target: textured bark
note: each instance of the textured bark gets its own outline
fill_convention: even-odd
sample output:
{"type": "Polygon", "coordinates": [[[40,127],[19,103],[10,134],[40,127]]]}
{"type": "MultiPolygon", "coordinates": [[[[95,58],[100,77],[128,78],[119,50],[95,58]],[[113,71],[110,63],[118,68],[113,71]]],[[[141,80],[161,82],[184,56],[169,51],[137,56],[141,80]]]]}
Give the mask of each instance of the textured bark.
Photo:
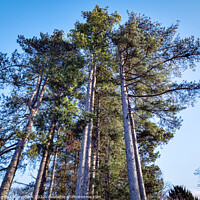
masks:
{"type": "MultiPolygon", "coordinates": [[[[80,157],[78,173],[77,179],[76,190],[76,200],[80,198],[77,196],[88,196],[89,194],[90,175],[91,159],[91,145],[92,135],[93,123],[93,119],[90,120],[90,121],[86,123],[86,125],[84,129],[81,147],[80,157]]],[[[86,112],[92,114],[94,110],[94,99],[95,95],[96,79],[96,65],[93,64],[93,55],[91,55],[91,67],[89,75],[89,81],[87,90],[86,107],[86,112]]],[[[88,198],[83,198],[86,199],[88,198]]]]}
{"type": "MultiPolygon", "coordinates": [[[[83,181],[85,169],[85,167],[86,152],[88,137],[88,133],[89,123],[86,123],[86,125],[84,129],[83,134],[81,146],[80,156],[78,172],[77,178],[76,189],[76,193],[75,193],[77,198],[76,198],[77,200],[79,199],[78,196],[81,196],[83,192],[83,181]]],[[[94,71],[92,67],[91,68],[89,74],[89,80],[87,89],[86,104],[85,112],[88,113],[89,113],[90,109],[91,95],[92,86],[93,72],[94,71]]]]}
{"type": "MultiPolygon", "coordinates": [[[[98,181],[100,180],[98,178],[97,180],[96,174],[98,173],[99,167],[99,153],[100,139],[100,133],[99,128],[96,136],[97,140],[96,158],[96,160],[95,165],[96,163],[95,170],[95,180],[98,181]]],[[[96,197],[97,196],[99,195],[98,190],[95,191],[95,192],[96,197]]]]}
{"type": "MultiPolygon", "coordinates": [[[[87,147],[86,151],[85,168],[84,178],[83,185],[83,196],[89,196],[90,177],[91,159],[91,149],[92,137],[93,123],[93,119],[91,119],[89,124],[88,133],[87,147]]],[[[90,103],[91,101],[90,109],[90,113],[93,113],[94,111],[94,100],[95,96],[96,78],[96,65],[94,65],[93,74],[92,87],[91,94],[91,98],[90,103]]]]}
{"type": "Polygon", "coordinates": [[[131,127],[129,112],[128,103],[128,94],[126,89],[125,74],[124,69],[124,65],[122,55],[119,54],[120,58],[120,70],[121,90],[122,105],[123,113],[123,120],[124,132],[126,151],[126,156],[127,164],[128,176],[130,195],[130,199],[133,200],[140,200],[140,193],[139,189],[137,173],[136,169],[135,150],[133,145],[133,141],[131,127]]]}
{"type": "MultiPolygon", "coordinates": [[[[55,176],[55,172],[57,159],[58,151],[58,146],[56,146],[55,153],[54,157],[52,170],[50,184],[48,191],[48,195],[46,196],[48,196],[48,200],[52,199],[51,198],[53,187],[55,176]]],[[[60,136],[59,135],[60,129],[62,128],[59,127],[57,132],[58,140],[60,136]]]]}
{"type": "Polygon", "coordinates": [[[108,166],[107,173],[106,181],[107,183],[106,196],[106,200],[110,200],[110,141],[108,142],[107,153],[107,168],[108,166]]]}
{"type": "Polygon", "coordinates": [[[46,87],[47,80],[44,83],[42,87],[41,84],[42,81],[41,74],[38,78],[36,88],[33,92],[29,101],[29,108],[30,112],[28,122],[26,126],[24,127],[22,133],[23,131],[24,135],[22,139],[18,141],[15,152],[10,163],[7,171],[5,175],[1,186],[0,193],[0,199],[2,200],[6,200],[12,183],[18,166],[22,155],[23,151],[32,128],[34,118],[39,110],[42,100],[46,87]],[[41,88],[41,92],[40,91],[41,88]]]}
{"type": "Polygon", "coordinates": [[[52,199],[51,198],[53,187],[54,180],[55,176],[55,171],[56,167],[57,157],[58,147],[56,147],[54,158],[53,164],[51,177],[50,184],[48,192],[48,200],[52,199]]]}
{"type": "MultiPolygon", "coordinates": [[[[51,155],[49,151],[47,155],[47,160],[46,161],[44,170],[40,186],[39,194],[38,195],[42,197],[44,196],[45,189],[47,181],[48,172],[50,161],[50,157],[51,155]]],[[[40,199],[44,199],[42,198],[37,198],[40,199]]]]}
{"type": "Polygon", "coordinates": [[[95,179],[96,167],[96,152],[95,145],[95,141],[96,140],[92,139],[92,148],[91,163],[91,179],[92,181],[90,187],[90,191],[92,197],[94,194],[94,183],[95,179]]]}
{"type": "Polygon", "coordinates": [[[141,200],[145,200],[147,199],[146,196],[145,188],[143,178],[141,165],[139,156],[139,152],[137,144],[137,136],[136,136],[134,120],[131,110],[131,107],[129,99],[128,98],[129,110],[129,114],[132,130],[131,128],[132,132],[133,144],[135,150],[135,154],[136,164],[138,180],[139,188],[140,192],[141,200]]]}
{"type": "Polygon", "coordinates": [[[95,136],[93,138],[93,148],[92,152],[91,167],[91,179],[93,180],[91,184],[90,191],[91,189],[91,196],[94,196],[95,194],[94,182],[96,177],[96,175],[99,165],[98,151],[99,149],[99,123],[100,119],[99,116],[100,110],[99,112],[100,106],[99,98],[98,97],[97,108],[97,113],[96,117],[97,116],[95,128],[95,136]]]}
{"type": "Polygon", "coordinates": [[[98,98],[98,103],[97,118],[97,122],[95,131],[96,145],[96,167],[95,165],[96,171],[99,169],[99,154],[100,138],[100,102],[98,98]]]}
{"type": "Polygon", "coordinates": [[[18,141],[18,143],[16,149],[9,166],[3,180],[0,191],[0,199],[2,200],[6,200],[12,183],[20,160],[27,140],[33,124],[33,120],[32,118],[37,114],[33,113],[29,116],[29,120],[23,132],[25,132],[26,133],[24,137],[24,139],[18,141]]]}
{"type": "Polygon", "coordinates": [[[51,126],[49,131],[48,142],[45,148],[44,149],[42,159],[40,164],[40,168],[39,168],[37,177],[36,182],[34,187],[33,196],[33,200],[37,200],[40,189],[42,185],[41,183],[45,178],[47,172],[48,174],[48,164],[50,160],[50,156],[49,149],[51,142],[52,139],[54,134],[55,128],[55,122],[52,122],[51,126]]]}

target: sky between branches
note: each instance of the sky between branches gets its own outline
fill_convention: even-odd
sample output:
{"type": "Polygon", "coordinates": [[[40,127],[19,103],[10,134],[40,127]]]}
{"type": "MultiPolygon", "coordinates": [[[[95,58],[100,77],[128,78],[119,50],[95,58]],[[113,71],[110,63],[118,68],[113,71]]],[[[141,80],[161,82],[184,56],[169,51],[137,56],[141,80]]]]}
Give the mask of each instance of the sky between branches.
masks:
{"type": "MultiPolygon", "coordinates": [[[[181,37],[188,37],[192,35],[196,37],[200,37],[200,11],[199,13],[200,4],[200,0],[161,0],[163,1],[157,0],[122,0],[77,0],[73,1],[67,0],[5,0],[7,1],[0,0],[0,52],[6,53],[6,52],[10,54],[14,49],[18,48],[16,41],[18,35],[24,35],[27,37],[39,36],[40,32],[46,33],[47,32],[51,34],[54,29],[62,29],[67,33],[74,27],[74,23],[79,20],[82,20],[81,11],[88,11],[93,9],[97,4],[101,7],[109,6],[109,13],[116,11],[121,15],[124,22],[127,20],[127,10],[143,14],[152,18],[153,21],[157,21],[163,24],[163,26],[168,26],[180,19],[180,26],[178,30],[181,37]]],[[[163,172],[164,180],[170,182],[175,185],[184,185],[189,189],[194,192],[198,190],[197,185],[198,177],[193,174],[198,167],[200,167],[200,147],[199,143],[200,139],[200,131],[199,126],[200,120],[200,101],[195,104],[195,107],[189,108],[180,113],[184,121],[180,130],[178,130],[175,136],[161,151],[161,157],[157,162],[163,172]]],[[[191,71],[183,74],[183,78],[189,80],[200,80],[200,64],[198,64],[195,72],[191,71]]],[[[0,90],[0,93],[5,91],[0,90]]]]}

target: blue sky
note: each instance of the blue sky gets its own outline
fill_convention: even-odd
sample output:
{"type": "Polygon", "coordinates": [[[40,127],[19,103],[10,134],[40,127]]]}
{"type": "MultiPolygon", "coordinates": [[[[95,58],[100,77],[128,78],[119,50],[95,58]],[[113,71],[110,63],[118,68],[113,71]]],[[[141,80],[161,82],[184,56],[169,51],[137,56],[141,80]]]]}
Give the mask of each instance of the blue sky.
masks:
{"type": "MultiPolygon", "coordinates": [[[[193,34],[196,38],[200,36],[200,0],[139,0],[106,0],[108,1],[100,0],[76,0],[72,1],[68,0],[0,0],[0,51],[10,53],[16,48],[18,48],[16,41],[18,35],[20,34],[26,37],[38,36],[40,32],[47,33],[45,32],[52,33],[54,29],[63,29],[67,34],[77,20],[81,20],[81,11],[92,10],[97,4],[101,7],[109,6],[109,12],[118,11],[124,22],[127,18],[126,11],[128,10],[147,15],[152,18],[153,21],[157,21],[166,26],[176,23],[176,20],[180,20],[179,32],[181,37],[187,37],[193,34]]],[[[181,129],[177,131],[174,139],[161,149],[161,157],[157,162],[163,172],[164,179],[172,183],[173,184],[184,185],[193,191],[198,190],[197,185],[197,181],[198,177],[193,175],[194,171],[200,166],[200,144],[200,130],[198,125],[200,117],[200,103],[196,102],[195,107],[189,108],[181,113],[181,115],[184,121],[181,129]]],[[[200,76],[200,69],[198,69],[194,72],[190,71],[183,74],[184,79],[191,80],[195,79],[198,80],[200,76]]],[[[196,68],[200,68],[200,64],[198,64],[196,68]]]]}

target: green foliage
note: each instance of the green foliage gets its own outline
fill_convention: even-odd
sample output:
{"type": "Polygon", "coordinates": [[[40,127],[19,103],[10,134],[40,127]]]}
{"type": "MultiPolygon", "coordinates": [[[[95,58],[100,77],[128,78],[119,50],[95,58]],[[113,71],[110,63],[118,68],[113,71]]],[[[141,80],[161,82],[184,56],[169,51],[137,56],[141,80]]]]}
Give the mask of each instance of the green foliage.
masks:
{"type": "Polygon", "coordinates": [[[99,124],[99,132],[100,136],[99,141],[99,167],[97,170],[96,179],[91,181],[95,183],[95,191],[104,199],[128,199],[129,197],[128,180],[126,166],[126,162],[125,145],[123,139],[123,134],[122,113],[120,101],[120,95],[116,91],[116,85],[112,83],[108,82],[104,79],[106,77],[111,80],[112,74],[107,68],[100,68],[102,69],[97,71],[97,83],[98,93],[96,94],[95,109],[96,113],[99,112],[98,116],[99,124]]]}
{"type": "MultiPolygon", "coordinates": [[[[123,134],[122,113],[119,83],[119,54],[123,58],[125,70],[124,76],[134,118],[145,185],[148,199],[159,199],[159,194],[163,187],[163,181],[160,169],[154,164],[159,155],[155,150],[161,145],[167,144],[181,124],[181,118],[177,117],[178,113],[189,105],[193,104],[199,95],[200,83],[184,81],[180,83],[175,83],[173,77],[181,77],[181,73],[188,68],[194,68],[196,61],[200,60],[199,41],[193,37],[182,39],[176,35],[178,23],[167,28],[161,26],[161,24],[152,22],[149,17],[138,15],[134,12],[128,13],[129,19],[125,24],[117,27],[121,19],[117,12],[109,14],[108,9],[97,6],[91,11],[81,12],[85,22],[76,22],[74,29],[70,31],[69,39],[65,39],[63,31],[55,30],[52,35],[41,33],[39,38],[35,37],[28,39],[23,36],[19,36],[17,41],[25,53],[21,54],[15,51],[9,59],[6,54],[0,53],[1,88],[9,87],[11,91],[9,96],[3,96],[0,111],[0,152],[2,169],[8,165],[8,161],[17,141],[23,137],[24,133],[22,128],[28,119],[30,97],[35,89],[38,77],[40,77],[40,87],[47,81],[47,86],[40,109],[34,120],[34,128],[29,137],[25,155],[32,161],[41,156],[43,151],[47,149],[50,154],[54,155],[56,146],[58,149],[58,163],[56,171],[56,177],[53,195],[74,195],[75,189],[81,139],[85,124],[92,119],[94,123],[93,140],[97,139],[95,135],[98,129],[100,137],[98,140],[99,166],[97,170],[95,180],[90,181],[95,184],[95,191],[104,199],[130,199],[128,185],[125,148],[123,134]],[[88,71],[95,65],[97,82],[95,90],[95,105],[94,114],[84,112],[86,87],[88,80],[88,71]],[[54,125],[52,138],[49,137],[52,125],[54,125]],[[59,132],[58,137],[54,135],[59,132]],[[4,153],[8,147],[8,152],[4,153]]],[[[176,186],[169,192],[170,198],[196,199],[182,187],[176,186]]],[[[31,106],[35,108],[40,91],[32,101],[31,106]]],[[[30,187],[23,190],[25,192],[29,191],[30,187]]]]}
{"type": "Polygon", "coordinates": [[[198,198],[193,196],[191,192],[184,187],[182,186],[174,186],[174,188],[169,191],[169,197],[170,199],[185,200],[185,199],[190,200],[198,200],[198,198]]]}
{"type": "Polygon", "coordinates": [[[162,190],[164,185],[164,181],[163,180],[161,171],[159,167],[154,164],[150,164],[152,165],[143,165],[142,167],[143,177],[145,185],[146,192],[147,196],[147,199],[152,199],[159,200],[159,194],[162,190]]]}
{"type": "Polygon", "coordinates": [[[110,32],[114,24],[118,23],[121,19],[121,17],[116,12],[113,14],[109,15],[107,11],[107,8],[103,9],[98,6],[96,6],[93,10],[93,11],[82,12],[83,17],[86,21],[86,23],[82,23],[78,22],[75,23],[75,29],[71,30],[71,34],[74,42],[80,46],[80,47],[90,51],[90,52],[97,53],[98,51],[103,52],[105,57],[106,53],[104,50],[108,45],[108,39],[110,36],[110,32]]]}
{"type": "Polygon", "coordinates": [[[195,41],[193,37],[187,38],[183,40],[175,36],[178,24],[170,26],[169,28],[162,27],[161,24],[152,22],[150,18],[131,12],[128,21],[114,32],[112,40],[116,47],[117,52],[122,62],[118,65],[123,65],[125,72],[121,75],[126,82],[126,85],[134,115],[139,146],[139,151],[141,158],[146,189],[149,199],[159,199],[158,195],[163,186],[163,181],[161,177],[159,168],[153,164],[159,155],[155,150],[159,145],[166,144],[172,138],[175,131],[181,124],[181,119],[176,116],[178,112],[184,109],[188,104],[192,104],[199,95],[200,84],[195,82],[189,83],[185,81],[179,84],[173,81],[173,77],[181,77],[181,72],[187,69],[189,65],[192,69],[195,65],[195,61],[199,61],[199,39],[195,41]]]}
{"type": "Polygon", "coordinates": [[[32,94],[38,86],[37,81],[38,77],[40,77],[39,87],[42,88],[45,82],[47,82],[47,87],[39,113],[35,118],[34,127],[36,131],[33,131],[28,139],[27,151],[26,154],[31,160],[37,157],[49,142],[48,135],[49,128],[52,120],[59,120],[58,125],[63,123],[63,120],[69,126],[77,115],[76,102],[73,98],[76,94],[79,87],[79,83],[83,80],[83,75],[80,70],[83,65],[83,59],[75,45],[68,40],[65,40],[63,31],[55,30],[52,36],[50,35],[41,33],[39,38],[34,37],[30,39],[27,39],[23,36],[19,36],[17,41],[24,52],[22,55],[15,51],[10,59],[6,57],[6,55],[1,54],[1,82],[5,87],[8,86],[12,89],[10,96],[5,96],[1,105],[1,113],[0,118],[2,126],[2,133],[4,133],[4,138],[2,138],[1,148],[0,150],[5,154],[0,154],[2,160],[1,165],[1,169],[9,163],[9,159],[5,159],[3,163],[4,158],[10,155],[12,151],[7,152],[7,154],[4,153],[7,148],[14,150],[12,145],[18,141],[18,139],[24,138],[25,132],[21,129],[27,122],[29,115],[29,111],[30,107],[35,108],[37,100],[41,92],[38,90],[34,98],[30,100],[32,94]],[[60,109],[56,106],[61,104],[62,103],[60,109]]]}

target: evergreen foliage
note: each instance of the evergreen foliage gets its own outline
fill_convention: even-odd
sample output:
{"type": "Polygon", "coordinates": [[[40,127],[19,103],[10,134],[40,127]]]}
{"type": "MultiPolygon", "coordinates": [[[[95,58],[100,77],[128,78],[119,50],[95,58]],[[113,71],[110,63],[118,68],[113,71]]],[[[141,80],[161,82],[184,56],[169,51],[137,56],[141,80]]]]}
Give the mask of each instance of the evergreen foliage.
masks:
{"type": "Polygon", "coordinates": [[[169,197],[170,199],[185,200],[185,199],[190,200],[198,200],[198,198],[193,196],[191,192],[184,187],[182,186],[177,186],[179,185],[175,186],[174,185],[173,190],[172,188],[169,192],[169,197]]]}
{"type": "MultiPolygon", "coordinates": [[[[97,6],[91,11],[82,12],[84,22],[77,22],[66,39],[63,31],[55,30],[52,35],[40,33],[40,38],[35,37],[27,39],[23,36],[19,36],[17,41],[25,53],[19,54],[16,50],[9,59],[6,54],[0,53],[0,87],[10,88],[10,94],[2,97],[0,119],[0,173],[6,177],[11,177],[6,187],[3,181],[1,191],[6,196],[14,179],[9,174],[9,169],[16,154],[21,149],[20,155],[18,156],[13,176],[18,168],[23,167],[24,163],[40,165],[35,183],[22,189],[26,193],[33,193],[33,199],[37,199],[38,195],[50,197],[55,196],[91,195],[96,196],[109,200],[114,199],[159,199],[164,186],[161,170],[154,164],[160,153],[155,150],[161,145],[167,144],[181,125],[181,119],[176,115],[182,110],[193,103],[199,96],[200,83],[184,81],[180,83],[174,81],[174,77],[181,77],[181,73],[189,68],[194,68],[200,57],[200,48],[199,39],[195,40],[193,36],[183,39],[176,35],[178,23],[167,28],[158,23],[152,22],[150,18],[133,13],[128,13],[129,20],[122,25],[116,26],[121,22],[121,17],[117,12],[109,14],[108,9],[97,6]],[[141,189],[144,180],[145,191],[141,189]],[[52,192],[47,188],[53,185],[52,192]]],[[[195,199],[189,191],[182,187],[176,186],[168,192],[171,199],[195,199]]],[[[16,188],[11,191],[21,196],[21,191],[16,188]]]]}

